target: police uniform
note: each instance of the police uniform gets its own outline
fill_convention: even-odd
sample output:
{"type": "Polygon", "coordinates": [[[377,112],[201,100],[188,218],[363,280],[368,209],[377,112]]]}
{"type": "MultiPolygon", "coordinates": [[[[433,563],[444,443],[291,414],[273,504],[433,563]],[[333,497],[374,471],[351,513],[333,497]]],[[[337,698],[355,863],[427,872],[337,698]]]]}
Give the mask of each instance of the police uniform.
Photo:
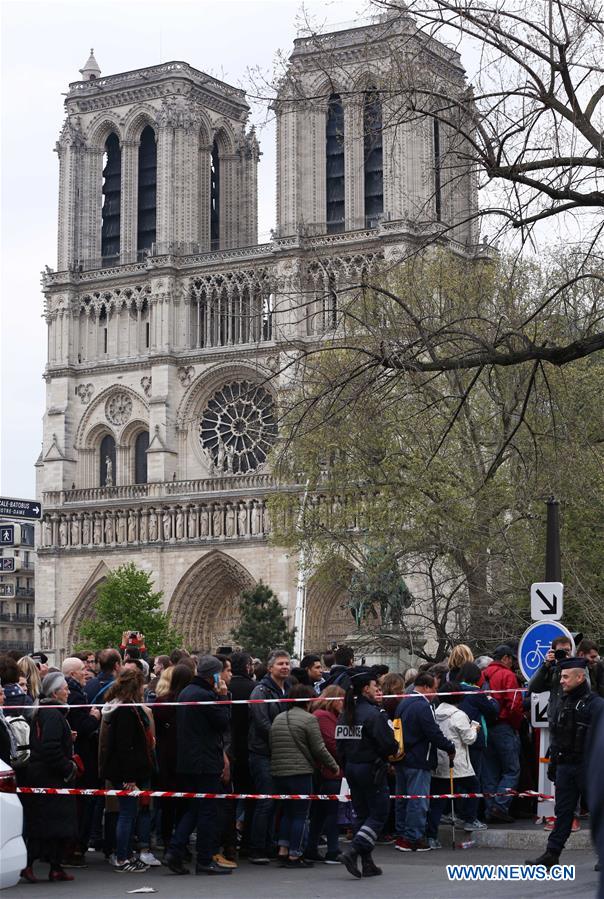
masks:
{"type": "MultiPolygon", "coordinates": [[[[556,864],[570,834],[577,803],[585,787],[585,770],[586,752],[591,725],[604,706],[604,701],[592,692],[589,677],[582,683],[562,696],[554,719],[551,723],[550,742],[550,764],[548,768],[548,778],[555,783],[556,793],[554,813],[556,817],[554,828],[549,837],[546,852],[531,863],[549,866],[556,864]]],[[[559,668],[586,668],[585,659],[573,658],[559,662],[559,668]]]]}
{"type": "MultiPolygon", "coordinates": [[[[398,748],[387,713],[363,695],[357,695],[355,700],[354,723],[349,725],[341,715],[336,728],[337,748],[350,789],[356,819],[355,824],[356,831],[349,851],[343,854],[343,861],[349,871],[357,877],[362,876],[356,867],[357,856],[361,856],[363,876],[382,873],[380,869],[375,866],[371,857],[376,841],[388,818],[390,801],[387,777],[388,757],[396,752],[398,748]]],[[[357,693],[375,677],[364,672],[351,677],[353,687],[357,693]]]]}

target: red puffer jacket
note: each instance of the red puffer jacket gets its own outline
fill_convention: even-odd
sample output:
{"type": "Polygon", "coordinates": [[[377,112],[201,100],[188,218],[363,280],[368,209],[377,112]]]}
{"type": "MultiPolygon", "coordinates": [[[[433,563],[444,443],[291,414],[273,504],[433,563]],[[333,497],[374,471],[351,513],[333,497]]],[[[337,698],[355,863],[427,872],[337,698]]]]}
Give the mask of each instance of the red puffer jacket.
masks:
{"type": "Polygon", "coordinates": [[[494,692],[494,696],[500,704],[500,710],[497,723],[506,723],[512,726],[515,730],[519,730],[524,715],[522,703],[522,692],[515,674],[499,661],[493,661],[483,673],[491,691],[506,690],[514,689],[514,692],[500,693],[494,692]]]}

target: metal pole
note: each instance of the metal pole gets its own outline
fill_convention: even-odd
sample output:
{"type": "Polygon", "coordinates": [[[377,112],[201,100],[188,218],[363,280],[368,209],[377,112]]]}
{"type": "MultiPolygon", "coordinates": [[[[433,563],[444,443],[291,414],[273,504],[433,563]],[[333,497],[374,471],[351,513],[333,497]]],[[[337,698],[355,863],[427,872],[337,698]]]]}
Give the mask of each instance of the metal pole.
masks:
{"type": "MultiPolygon", "coordinates": [[[[294,654],[298,661],[302,659],[304,652],[306,613],[306,555],[304,549],[304,545],[302,545],[298,562],[298,575],[296,595],[296,602],[294,620],[295,631],[294,642],[294,654]]],[[[297,529],[302,531],[303,518],[308,495],[309,480],[307,480],[304,494],[297,522],[297,529]]]]}
{"type": "Polygon", "coordinates": [[[554,496],[550,496],[547,501],[546,549],[545,556],[545,580],[548,582],[561,582],[560,534],[559,521],[559,504],[554,496]]]}

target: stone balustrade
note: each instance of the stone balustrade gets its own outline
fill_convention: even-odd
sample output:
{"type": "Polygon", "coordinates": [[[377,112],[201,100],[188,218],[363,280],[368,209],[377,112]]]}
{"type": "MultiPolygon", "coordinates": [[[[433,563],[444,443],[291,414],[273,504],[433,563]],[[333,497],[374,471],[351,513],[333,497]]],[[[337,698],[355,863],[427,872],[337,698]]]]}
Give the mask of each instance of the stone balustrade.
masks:
{"type": "Polygon", "coordinates": [[[168,496],[190,496],[202,493],[246,492],[250,490],[264,490],[277,487],[277,480],[269,473],[251,473],[244,475],[225,475],[221,477],[137,484],[82,488],[60,491],[47,491],[43,493],[42,503],[44,508],[61,507],[67,504],[113,502],[123,500],[135,500],[145,498],[162,498],[168,496]]]}
{"type": "Polygon", "coordinates": [[[42,545],[38,552],[102,549],[154,545],[187,544],[266,537],[271,530],[265,498],[203,503],[166,504],[120,509],[61,511],[46,513],[42,521],[42,545]]]}

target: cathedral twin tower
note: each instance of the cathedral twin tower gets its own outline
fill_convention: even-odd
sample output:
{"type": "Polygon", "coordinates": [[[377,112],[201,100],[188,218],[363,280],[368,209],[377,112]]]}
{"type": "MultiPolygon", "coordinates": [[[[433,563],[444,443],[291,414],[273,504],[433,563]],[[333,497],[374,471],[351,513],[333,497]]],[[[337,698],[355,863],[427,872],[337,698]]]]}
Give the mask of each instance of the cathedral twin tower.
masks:
{"type": "MultiPolygon", "coordinates": [[[[266,465],[277,434],[276,402],[283,384],[279,371],[293,339],[315,341],[338,325],[337,291],[374,263],[395,260],[426,233],[446,233],[462,251],[473,243],[474,180],[453,133],[429,115],[411,114],[402,86],[412,71],[466,89],[458,55],[437,42],[424,40],[408,17],[387,17],[375,24],[297,40],[274,102],[277,142],[276,226],[270,243],[257,244],[257,170],[259,150],[244,92],[177,61],[103,78],[93,53],[65,98],[66,120],[57,145],[59,164],[58,265],[43,276],[48,337],[47,395],[42,452],[37,464],[39,497],[44,507],[36,585],[38,621],[56,661],[74,645],[82,619],[93,613],[97,588],[109,570],[132,560],[148,569],[190,647],[210,649],[227,639],[236,618],[239,593],[261,578],[273,586],[290,615],[296,600],[297,562],[268,542],[267,498],[277,487],[266,465]]],[[[336,598],[311,579],[308,585],[307,645],[344,638],[349,627],[336,598]]]]}

